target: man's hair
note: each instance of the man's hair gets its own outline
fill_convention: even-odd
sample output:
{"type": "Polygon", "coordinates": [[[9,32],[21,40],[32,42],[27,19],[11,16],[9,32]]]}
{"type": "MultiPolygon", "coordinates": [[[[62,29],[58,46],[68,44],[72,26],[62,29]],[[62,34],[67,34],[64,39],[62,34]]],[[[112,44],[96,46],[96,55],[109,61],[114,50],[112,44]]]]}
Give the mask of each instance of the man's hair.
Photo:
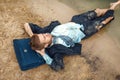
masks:
{"type": "Polygon", "coordinates": [[[30,44],[32,49],[35,50],[39,50],[43,49],[45,44],[40,42],[39,38],[37,34],[34,34],[31,38],[30,44]]]}

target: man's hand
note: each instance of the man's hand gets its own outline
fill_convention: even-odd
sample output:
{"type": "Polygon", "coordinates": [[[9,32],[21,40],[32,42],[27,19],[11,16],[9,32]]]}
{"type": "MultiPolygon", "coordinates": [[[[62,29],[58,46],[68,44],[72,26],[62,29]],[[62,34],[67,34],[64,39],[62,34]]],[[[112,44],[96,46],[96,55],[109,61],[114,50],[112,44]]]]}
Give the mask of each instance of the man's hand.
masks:
{"type": "Polygon", "coordinates": [[[31,38],[33,34],[33,33],[29,25],[29,23],[25,23],[24,26],[24,28],[27,33],[31,38]]]}
{"type": "Polygon", "coordinates": [[[45,49],[41,49],[43,50],[34,50],[43,56],[45,53],[45,49]]]}

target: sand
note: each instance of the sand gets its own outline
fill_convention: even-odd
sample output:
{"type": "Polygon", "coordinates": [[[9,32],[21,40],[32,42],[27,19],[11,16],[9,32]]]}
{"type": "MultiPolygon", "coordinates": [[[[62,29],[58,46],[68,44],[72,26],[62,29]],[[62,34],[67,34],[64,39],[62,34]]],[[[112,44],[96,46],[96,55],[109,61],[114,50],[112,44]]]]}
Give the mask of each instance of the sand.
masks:
{"type": "Polygon", "coordinates": [[[112,39],[102,31],[98,33],[90,38],[86,40],[82,41],[83,46],[82,51],[82,55],[73,56],[65,57],[64,60],[65,65],[65,69],[58,72],[53,71],[48,65],[43,65],[39,67],[26,71],[21,71],[18,64],[13,47],[13,39],[24,38],[28,37],[24,30],[23,25],[26,22],[30,22],[35,23],[43,27],[47,25],[52,21],[54,20],[58,20],[62,23],[64,23],[70,21],[71,17],[76,14],[78,14],[79,13],[66,5],[57,1],[58,0],[30,0],[26,1],[22,0],[0,0],[0,51],[0,80],[116,80],[119,78],[120,70],[118,66],[120,65],[119,62],[119,55],[117,54],[119,51],[119,47],[113,45],[118,43],[116,42],[119,42],[112,39]],[[116,55],[111,55],[114,53],[116,55]]]}

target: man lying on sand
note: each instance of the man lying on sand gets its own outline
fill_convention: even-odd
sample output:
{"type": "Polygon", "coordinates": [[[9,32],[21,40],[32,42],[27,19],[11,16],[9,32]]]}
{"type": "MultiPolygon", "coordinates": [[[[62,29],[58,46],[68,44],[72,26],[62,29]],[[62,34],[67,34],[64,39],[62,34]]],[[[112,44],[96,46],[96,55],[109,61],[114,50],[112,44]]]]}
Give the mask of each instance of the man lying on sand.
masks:
{"type": "Polygon", "coordinates": [[[80,54],[81,52],[81,46],[80,41],[83,39],[87,38],[91,36],[97,32],[107,24],[114,19],[114,11],[116,7],[116,6],[120,4],[120,0],[118,1],[110,4],[110,8],[108,9],[100,9],[98,8],[94,10],[92,10],[82,14],[73,16],[71,21],[67,23],[63,24],[61,24],[57,21],[51,23],[49,26],[42,28],[35,24],[31,23],[26,23],[24,24],[25,30],[31,38],[31,43],[30,41],[31,47],[32,49],[41,54],[46,62],[46,64],[50,65],[51,68],[57,71],[64,68],[64,66],[63,57],[66,55],[71,55],[80,54]]]}

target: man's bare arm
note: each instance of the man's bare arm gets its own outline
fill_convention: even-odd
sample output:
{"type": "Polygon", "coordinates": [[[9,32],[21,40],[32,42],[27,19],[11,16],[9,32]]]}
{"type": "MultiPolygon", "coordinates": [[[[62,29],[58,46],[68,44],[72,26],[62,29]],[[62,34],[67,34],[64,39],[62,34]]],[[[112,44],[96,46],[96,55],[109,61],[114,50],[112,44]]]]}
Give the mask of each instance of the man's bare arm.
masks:
{"type": "Polygon", "coordinates": [[[27,33],[31,38],[33,34],[33,33],[29,25],[29,23],[25,23],[24,26],[24,28],[27,33]]]}

